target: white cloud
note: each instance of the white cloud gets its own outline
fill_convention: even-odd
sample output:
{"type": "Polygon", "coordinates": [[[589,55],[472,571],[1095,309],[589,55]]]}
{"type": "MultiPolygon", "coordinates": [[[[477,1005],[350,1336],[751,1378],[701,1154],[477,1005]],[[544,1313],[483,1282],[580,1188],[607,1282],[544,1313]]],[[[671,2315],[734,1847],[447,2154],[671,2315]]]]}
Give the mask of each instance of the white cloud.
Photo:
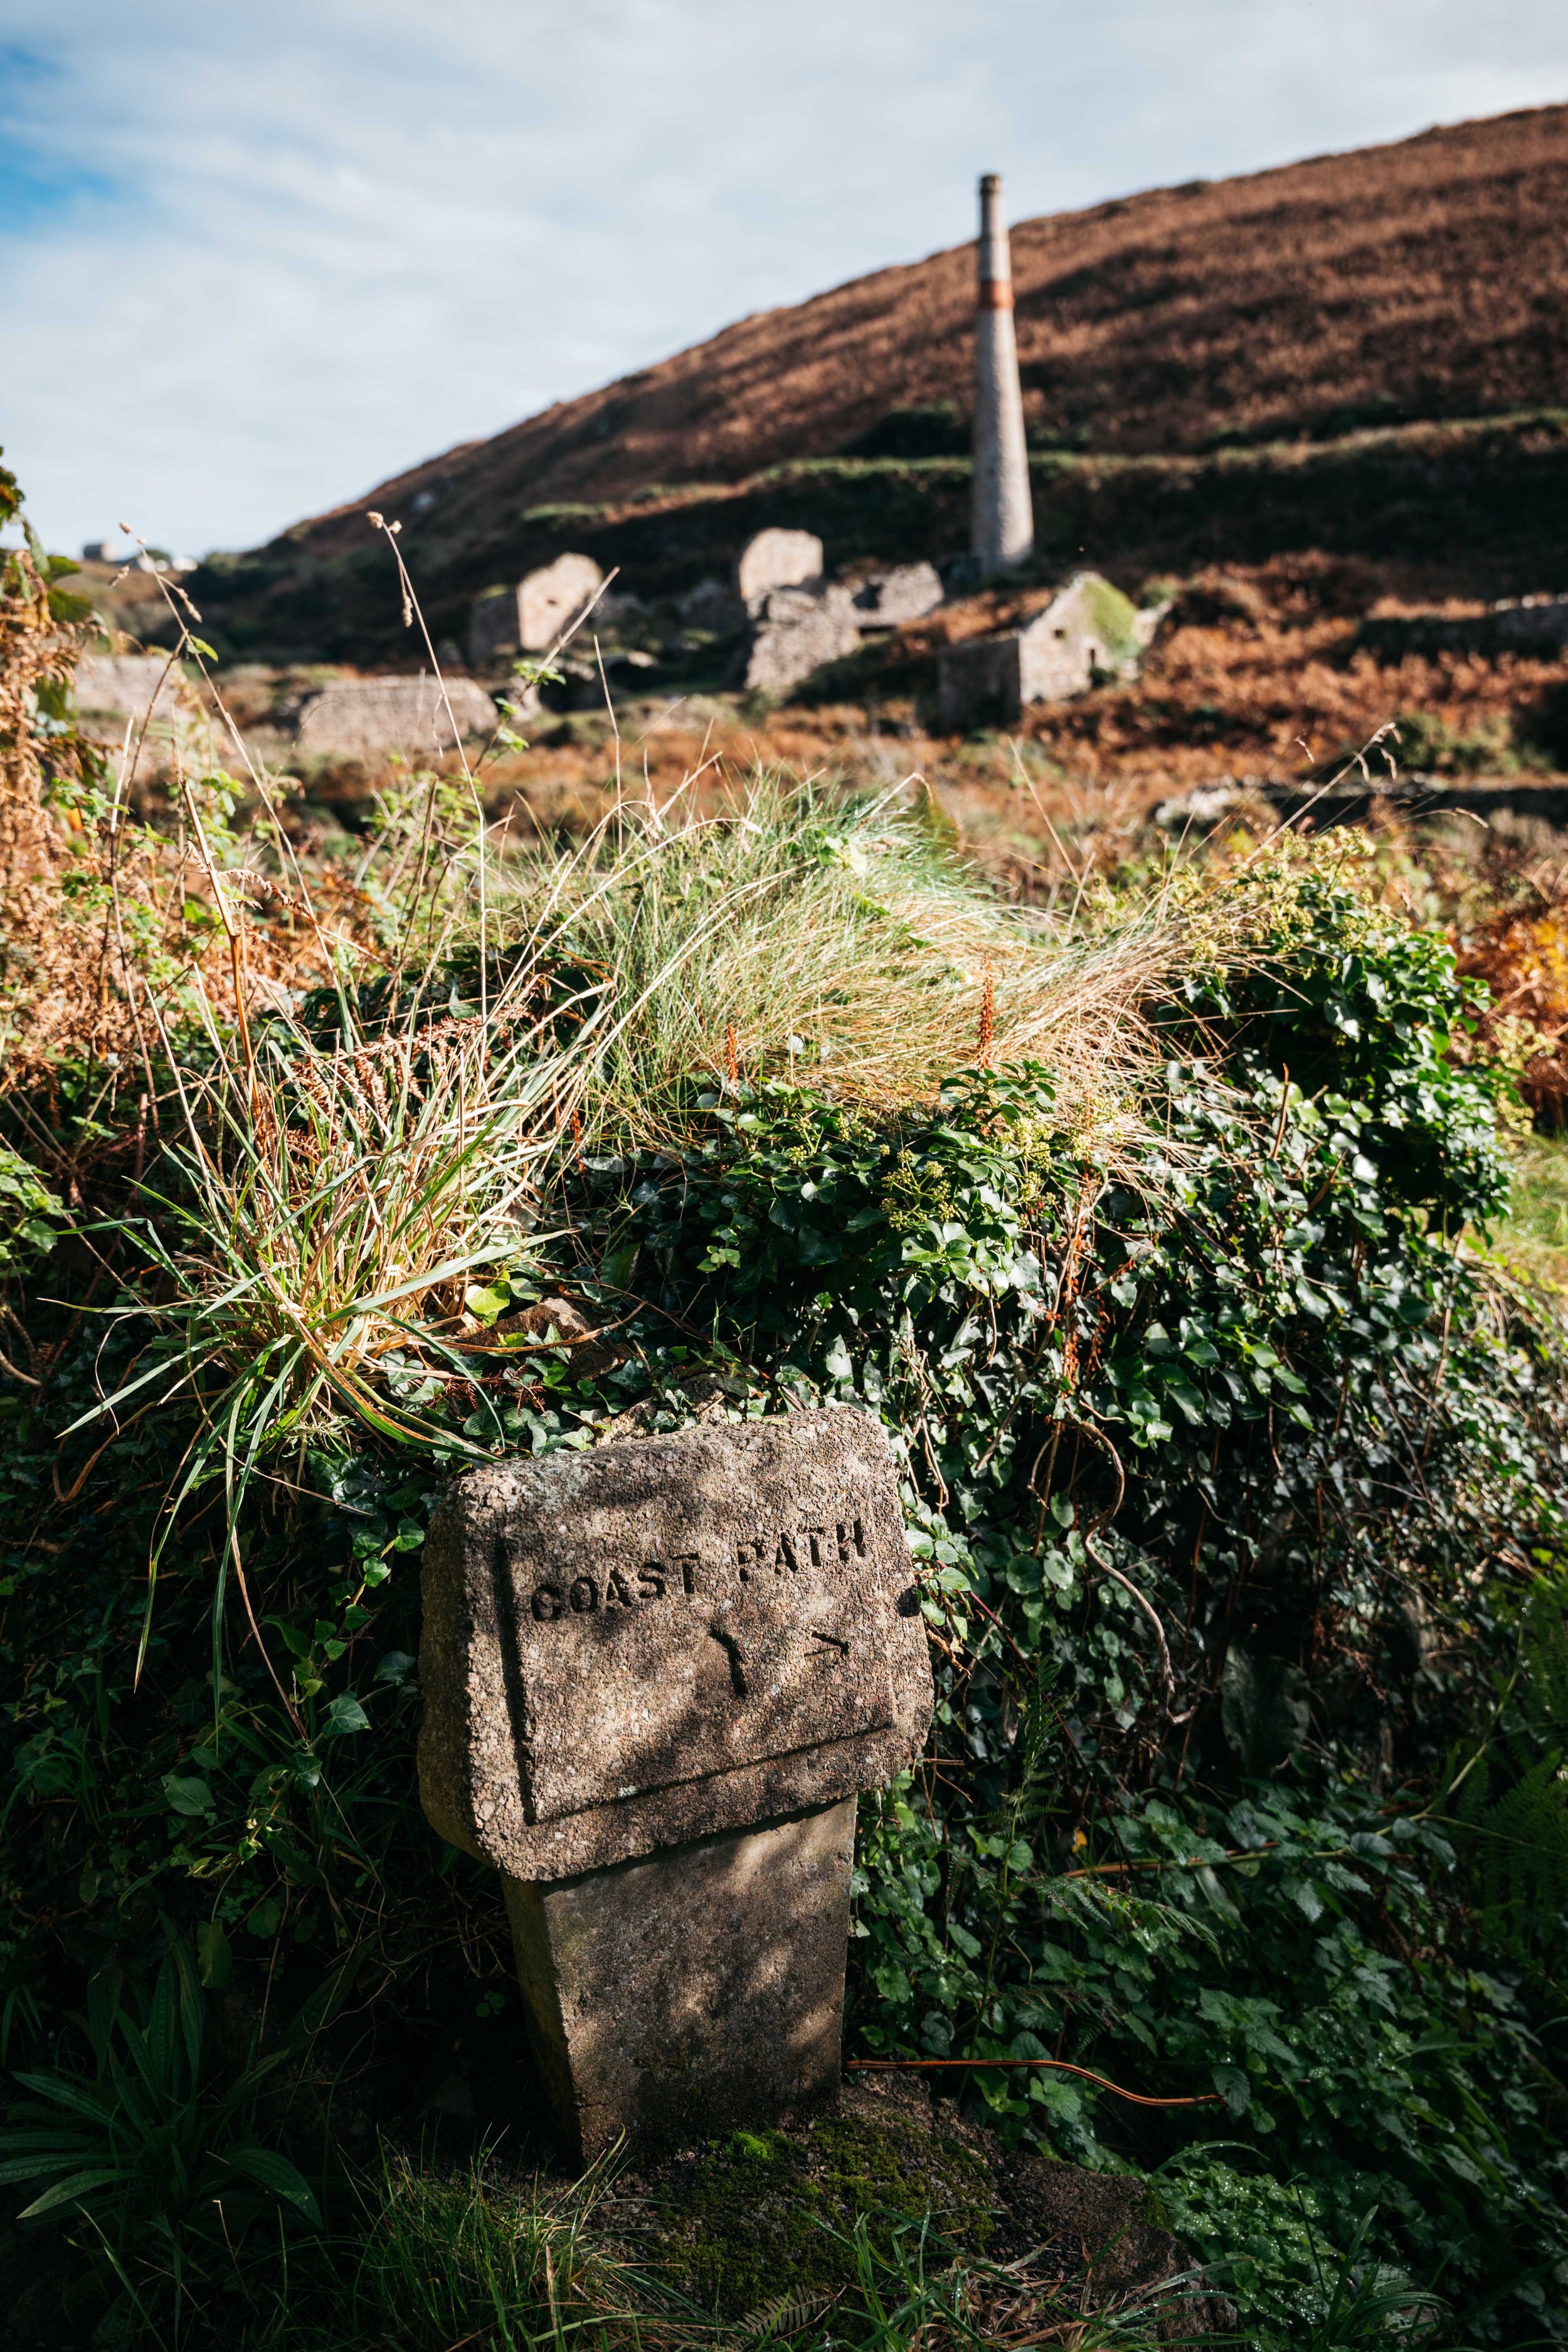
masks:
{"type": "Polygon", "coordinates": [[[1161,182],[1238,171],[1568,93],[1568,25],[1556,0],[1518,0],[1507,13],[1447,0],[1106,0],[1095,10],[1060,0],[84,0],[41,18],[34,0],[0,0],[0,37],[44,66],[0,81],[0,140],[57,179],[85,167],[107,184],[7,220],[0,170],[0,312],[9,323],[0,435],[45,534],[66,545],[124,520],[163,542],[243,545],[429,454],[678,349],[737,317],[965,236],[977,170],[1005,169],[1016,213],[1060,208],[1161,182]]]}

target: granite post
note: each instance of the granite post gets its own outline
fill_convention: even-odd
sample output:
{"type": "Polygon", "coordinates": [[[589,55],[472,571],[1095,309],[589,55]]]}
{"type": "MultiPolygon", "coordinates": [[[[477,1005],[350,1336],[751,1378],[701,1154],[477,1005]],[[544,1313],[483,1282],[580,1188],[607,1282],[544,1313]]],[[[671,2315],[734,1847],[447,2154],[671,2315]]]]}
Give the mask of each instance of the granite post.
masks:
{"type": "Polygon", "coordinates": [[[929,1659],[890,1447],[870,1415],[843,1408],[723,1425],[478,1469],[457,1481],[433,1520],[426,1555],[420,1777],[425,1811],[442,1836],[502,1871],[531,2034],[560,2126],[584,2158],[619,2138],[644,2153],[749,2121],[765,2124],[833,2101],[837,2092],[856,1794],[904,1770],[922,1747],[932,1702],[929,1659]]]}
{"type": "Polygon", "coordinates": [[[975,330],[975,398],[973,428],[973,550],[982,576],[991,576],[1021,563],[1033,551],[1035,532],[1016,340],[1009,239],[1003,210],[1000,174],[989,173],[979,181],[981,224],[975,330]]]}

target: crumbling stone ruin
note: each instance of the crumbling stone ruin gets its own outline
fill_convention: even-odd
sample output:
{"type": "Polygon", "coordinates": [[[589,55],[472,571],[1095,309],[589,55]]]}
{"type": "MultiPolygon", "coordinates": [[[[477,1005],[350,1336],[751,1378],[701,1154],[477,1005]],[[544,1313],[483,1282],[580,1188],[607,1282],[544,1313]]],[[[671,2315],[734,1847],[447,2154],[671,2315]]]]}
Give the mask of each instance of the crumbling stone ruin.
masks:
{"type": "Polygon", "coordinates": [[[603,585],[604,576],[599,565],[585,554],[565,552],[552,564],[526,574],[518,588],[519,639],[523,654],[547,654],[583,616],[603,585]]]}
{"type": "Polygon", "coordinates": [[[1020,628],[943,646],[939,656],[939,704],[943,725],[962,730],[988,721],[1016,723],[1026,704],[1070,698],[1089,690],[1100,677],[1131,676],[1158,621],[1157,612],[1141,614],[1124,595],[1100,575],[1087,571],[1072,577],[1044,610],[1020,628]]]}
{"type": "Polygon", "coordinates": [[[468,635],[468,660],[476,667],[482,667],[500,658],[517,655],[521,650],[517,590],[499,587],[476,598],[471,607],[468,635]]]}
{"type": "Polygon", "coordinates": [[[924,618],[936,610],[943,601],[942,581],[934,565],[926,561],[871,572],[852,590],[851,600],[858,627],[863,631],[897,628],[924,618]]]}
{"type": "Polygon", "coordinates": [[[441,682],[428,674],[415,677],[379,677],[335,682],[305,704],[300,715],[298,748],[310,753],[373,756],[397,750],[436,755],[455,749],[458,740],[490,735],[500,721],[496,703],[475,681],[459,676],[441,682]]]}
{"type": "Polygon", "coordinates": [[[849,591],[836,584],[818,595],[805,589],[776,588],[759,600],[753,613],[753,629],[743,681],[746,688],[782,700],[822,666],[856,652],[861,637],[849,591]]]}
{"type": "Polygon", "coordinates": [[[468,640],[469,661],[478,667],[507,656],[548,654],[565,636],[602,588],[605,574],[591,556],[567,551],[550,564],[528,572],[514,587],[491,589],[475,599],[470,614],[468,640]]]}
{"type": "Polygon", "coordinates": [[[735,580],[737,592],[748,612],[755,612],[762,601],[775,590],[815,587],[822,582],[824,568],[824,543],[813,534],[800,530],[768,528],[752,537],[737,560],[735,580]]]}
{"type": "Polygon", "coordinates": [[[933,564],[922,562],[873,572],[853,583],[825,581],[823,542],[805,531],[768,530],[757,534],[742,551],[737,565],[737,587],[752,629],[743,682],[747,688],[782,699],[824,665],[855,653],[864,632],[893,628],[926,615],[942,602],[942,580],[933,564]]]}
{"type": "Polygon", "coordinates": [[[138,727],[150,721],[173,723],[177,714],[184,678],[177,663],[172,665],[168,655],[86,655],[79,660],[75,677],[78,706],[85,721],[108,720],[121,726],[127,719],[138,727]]]}
{"type": "Polygon", "coordinates": [[[733,584],[714,575],[707,575],[678,599],[676,610],[683,626],[721,636],[735,633],[744,627],[748,615],[743,603],[733,584]]]}

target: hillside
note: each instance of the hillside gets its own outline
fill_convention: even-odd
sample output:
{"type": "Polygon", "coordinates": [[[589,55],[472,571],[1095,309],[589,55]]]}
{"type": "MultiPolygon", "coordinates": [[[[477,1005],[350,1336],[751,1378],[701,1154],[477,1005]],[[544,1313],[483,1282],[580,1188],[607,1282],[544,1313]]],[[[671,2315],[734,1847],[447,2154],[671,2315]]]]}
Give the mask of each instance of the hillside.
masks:
{"type": "MultiPolygon", "coordinates": [[[[1039,454],[1194,460],[1242,444],[1331,441],[1367,425],[1400,426],[1554,405],[1568,393],[1568,268],[1559,226],[1568,205],[1568,106],[1436,130],[1411,140],[1210,184],[1198,183],[1018,225],[1014,233],[1020,352],[1031,436],[1039,454]]],[[[363,517],[373,505],[404,518],[406,549],[453,625],[468,594],[629,506],[689,507],[699,484],[722,499],[773,467],[824,457],[902,459],[963,469],[938,417],[911,441],[898,411],[964,407],[969,378],[973,248],[967,244],[731,326],[706,343],[480,442],[449,451],[288,532],[247,559],[226,559],[199,583],[238,649],[297,659],[314,653],[386,660],[399,650],[358,608],[356,573],[380,572],[363,517]]],[[[963,541],[962,486],[941,505],[939,551],[963,541]]],[[[855,518],[875,489],[837,499],[857,540],[855,518]]],[[[719,540],[755,526],[752,512],[722,519],[719,540]]],[[[660,521],[650,536],[660,562],[670,533],[660,521]]]]}
{"type": "MultiPolygon", "coordinates": [[[[1018,337],[1027,415],[1040,437],[1099,450],[1195,452],[1222,436],[1262,439],[1364,422],[1479,414],[1560,400],[1568,378],[1568,269],[1560,228],[1568,202],[1568,106],[1433,131],[1408,141],[1214,184],[1157,190],[1075,214],[1023,221],[1013,231],[1018,337]]],[[[405,502],[420,492],[606,503],[653,484],[737,479],[787,458],[844,451],[896,407],[968,402],[973,253],[967,242],[916,264],[882,270],[794,307],[750,317],[674,358],[395,478],[374,496],[405,502]]]]}

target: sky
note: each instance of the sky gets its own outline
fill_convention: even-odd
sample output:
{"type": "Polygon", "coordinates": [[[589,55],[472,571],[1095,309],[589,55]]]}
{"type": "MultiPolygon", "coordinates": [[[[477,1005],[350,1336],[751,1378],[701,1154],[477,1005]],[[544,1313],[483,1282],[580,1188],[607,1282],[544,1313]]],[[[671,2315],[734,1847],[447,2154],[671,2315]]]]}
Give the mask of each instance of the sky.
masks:
{"type": "Polygon", "coordinates": [[[124,524],[174,553],[256,544],[302,516],[356,498],[393,472],[678,351],[732,320],[971,236],[977,173],[1002,170],[1013,217],[1074,208],[1150,186],[1231,174],[1568,96],[1568,8],[1559,0],[0,0],[0,446],[45,539],[67,552],[124,524]]]}

